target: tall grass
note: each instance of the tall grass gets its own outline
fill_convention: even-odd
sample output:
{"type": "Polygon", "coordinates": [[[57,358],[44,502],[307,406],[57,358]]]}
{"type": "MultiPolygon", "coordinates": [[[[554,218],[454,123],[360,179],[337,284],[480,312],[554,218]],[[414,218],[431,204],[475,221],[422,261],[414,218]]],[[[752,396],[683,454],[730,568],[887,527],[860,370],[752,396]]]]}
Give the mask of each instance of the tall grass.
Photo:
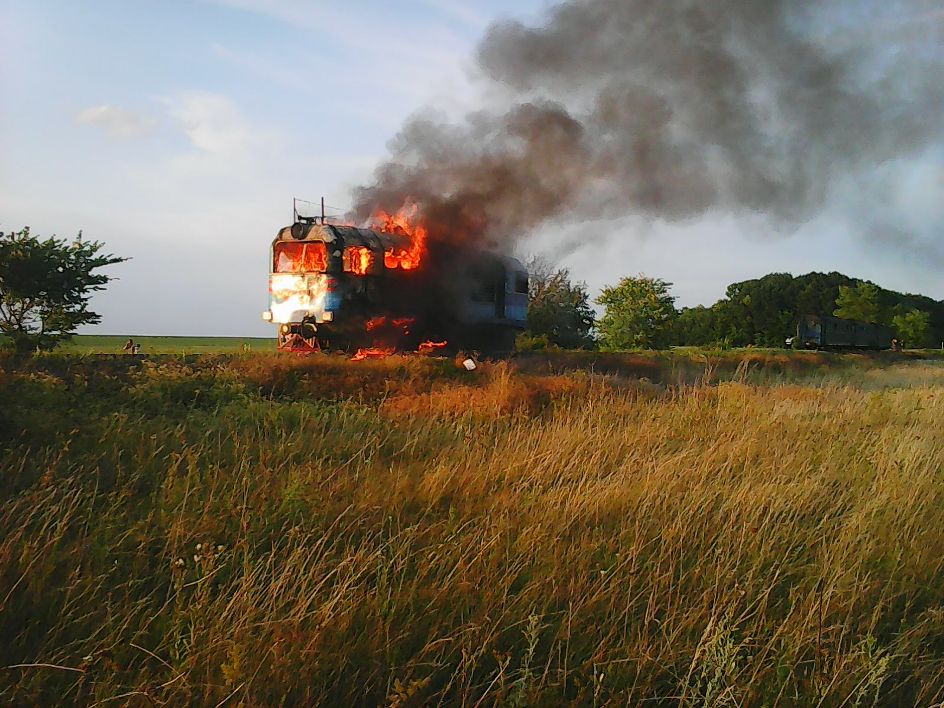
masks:
{"type": "Polygon", "coordinates": [[[583,371],[560,374],[498,363],[466,376],[446,363],[397,359],[358,366],[339,361],[246,357],[97,368],[82,360],[48,361],[0,373],[0,701],[30,704],[117,702],[146,705],[292,705],[558,704],[813,705],[933,704],[944,699],[944,443],[938,430],[944,411],[944,366],[905,362],[881,370],[808,375],[811,382],[778,383],[750,366],[678,378],[663,370],[646,381],[583,371]]]}

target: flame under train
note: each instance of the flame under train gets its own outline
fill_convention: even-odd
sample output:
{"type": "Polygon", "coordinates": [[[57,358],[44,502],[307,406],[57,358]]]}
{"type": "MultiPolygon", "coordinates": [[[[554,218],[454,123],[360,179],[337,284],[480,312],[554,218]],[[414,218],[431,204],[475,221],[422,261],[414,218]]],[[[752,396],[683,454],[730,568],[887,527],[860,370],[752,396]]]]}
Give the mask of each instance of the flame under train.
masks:
{"type": "Polygon", "coordinates": [[[296,351],[373,347],[372,351],[428,351],[446,349],[473,349],[498,355],[512,350],[515,336],[526,327],[528,296],[528,273],[519,260],[489,252],[425,242],[425,233],[412,227],[407,231],[390,218],[377,230],[325,223],[324,219],[301,219],[279,231],[271,246],[269,283],[270,307],[262,317],[278,326],[278,349],[296,351]]]}

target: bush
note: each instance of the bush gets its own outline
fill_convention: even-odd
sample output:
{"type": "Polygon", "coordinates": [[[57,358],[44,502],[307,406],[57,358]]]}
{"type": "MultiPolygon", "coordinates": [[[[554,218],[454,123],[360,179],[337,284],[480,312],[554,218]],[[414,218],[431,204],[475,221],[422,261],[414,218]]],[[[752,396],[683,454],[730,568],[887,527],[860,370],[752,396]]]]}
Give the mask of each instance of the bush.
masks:
{"type": "Polygon", "coordinates": [[[560,347],[552,344],[546,334],[542,334],[536,335],[529,332],[522,332],[516,337],[515,344],[515,350],[519,352],[538,351],[559,351],[560,347]]]}

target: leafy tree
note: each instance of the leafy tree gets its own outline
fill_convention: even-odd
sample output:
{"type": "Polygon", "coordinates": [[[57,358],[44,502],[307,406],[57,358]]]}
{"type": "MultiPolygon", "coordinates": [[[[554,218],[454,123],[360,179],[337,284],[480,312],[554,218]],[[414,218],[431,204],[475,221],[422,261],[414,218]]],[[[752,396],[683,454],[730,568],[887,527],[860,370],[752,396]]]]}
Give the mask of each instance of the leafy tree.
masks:
{"type": "Polygon", "coordinates": [[[772,273],[761,278],[734,283],[727,288],[726,297],[711,308],[716,314],[718,330],[715,340],[728,340],[734,345],[783,346],[784,339],[793,332],[800,317],[807,314],[826,315],[832,313],[840,286],[854,284],[855,280],[838,273],[812,273],[797,277],[784,273],[772,273]]]}
{"type": "Polygon", "coordinates": [[[10,339],[17,351],[26,352],[38,349],[51,349],[60,341],[69,337],[79,325],[99,323],[100,316],[86,308],[92,292],[102,290],[111,277],[92,271],[127,259],[100,253],[103,243],[83,241],[81,231],[71,244],[54,236],[43,240],[31,235],[28,227],[18,232],[0,233],[0,332],[10,339]]]}
{"type": "Polygon", "coordinates": [[[845,319],[856,320],[872,323],[877,323],[881,321],[881,308],[879,300],[880,290],[877,286],[866,281],[859,281],[855,287],[840,286],[838,295],[836,299],[836,306],[833,312],[834,316],[845,319]]]}
{"type": "Polygon", "coordinates": [[[720,334],[721,330],[719,325],[720,315],[720,308],[716,306],[712,307],[697,306],[680,310],[672,328],[671,340],[672,344],[696,346],[723,346],[727,344],[725,338],[720,334]]]}
{"type": "Polygon", "coordinates": [[[601,348],[607,351],[614,351],[639,348],[663,348],[670,342],[671,328],[677,314],[674,304],[675,298],[669,294],[670,283],[660,279],[650,278],[641,274],[637,277],[624,277],[617,285],[603,289],[596,302],[604,307],[605,311],[597,326],[601,348]]]}
{"type": "Polygon", "coordinates": [[[880,288],[870,283],[865,283],[840,273],[813,273],[796,276],[784,273],[772,273],[761,278],[734,283],[727,288],[726,296],[710,307],[697,307],[683,310],[673,329],[672,344],[710,345],[727,342],[734,346],[756,345],[765,346],[782,346],[784,339],[794,331],[797,321],[804,315],[832,315],[835,311],[845,317],[875,319],[880,324],[891,324],[893,316],[904,315],[915,309],[929,314],[929,340],[944,341],[944,303],[921,295],[905,294],[880,288]],[[837,298],[842,302],[869,302],[869,312],[840,310],[837,306],[837,298]],[[852,293],[840,299],[840,291],[852,293]],[[860,292],[865,293],[864,297],[857,297],[860,292]]]}
{"type": "Polygon", "coordinates": [[[755,344],[765,346],[781,346],[786,335],[793,329],[797,318],[792,290],[793,276],[785,273],[774,273],[759,279],[732,284],[727,290],[727,304],[719,306],[718,311],[727,327],[722,337],[738,344],[755,344]]]}
{"type": "Polygon", "coordinates": [[[901,342],[909,348],[917,348],[925,346],[928,342],[930,331],[930,314],[919,310],[912,310],[903,314],[899,314],[892,318],[891,324],[901,342]]]}
{"type": "Polygon", "coordinates": [[[528,331],[532,341],[539,341],[543,337],[550,344],[566,348],[582,348],[592,346],[594,342],[591,332],[594,322],[594,314],[589,303],[589,296],[584,283],[572,283],[568,269],[554,269],[545,259],[533,258],[528,262],[529,284],[528,331]]]}

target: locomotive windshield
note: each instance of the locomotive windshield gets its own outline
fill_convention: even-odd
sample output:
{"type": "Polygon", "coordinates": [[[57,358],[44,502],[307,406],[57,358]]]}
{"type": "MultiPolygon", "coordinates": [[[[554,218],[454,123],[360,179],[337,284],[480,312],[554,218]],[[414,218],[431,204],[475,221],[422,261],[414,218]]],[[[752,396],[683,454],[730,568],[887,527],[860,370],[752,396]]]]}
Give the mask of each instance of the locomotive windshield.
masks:
{"type": "Polygon", "coordinates": [[[327,265],[327,250],[325,245],[322,241],[308,242],[286,241],[288,242],[277,242],[273,248],[273,273],[298,273],[325,272],[327,265]]]}

